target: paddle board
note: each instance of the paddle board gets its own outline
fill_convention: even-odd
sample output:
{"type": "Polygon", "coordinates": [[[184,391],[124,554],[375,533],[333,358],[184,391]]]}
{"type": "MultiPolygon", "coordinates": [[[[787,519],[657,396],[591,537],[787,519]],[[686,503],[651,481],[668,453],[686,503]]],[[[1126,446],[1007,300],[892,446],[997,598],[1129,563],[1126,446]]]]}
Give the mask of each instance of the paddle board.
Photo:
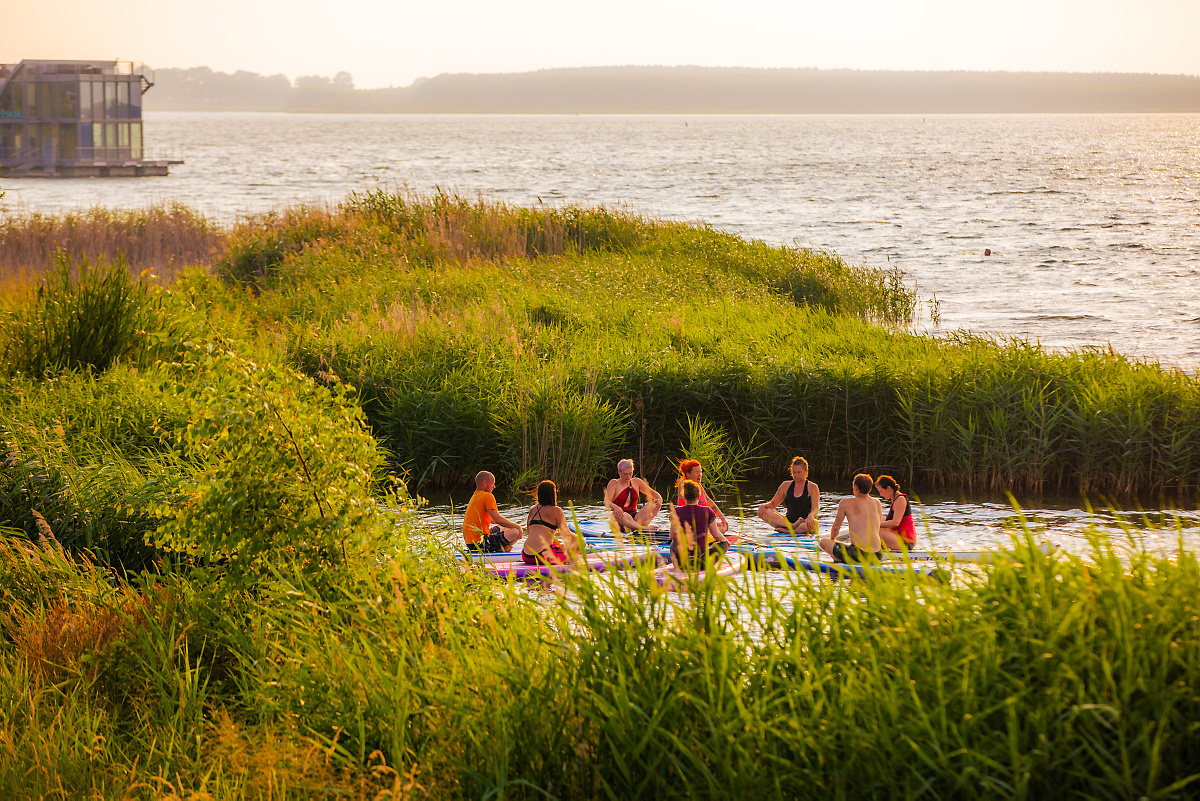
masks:
{"type": "MultiPolygon", "coordinates": [[[[984,563],[997,559],[1014,559],[1013,551],[1005,549],[981,549],[979,550],[912,550],[908,552],[908,558],[912,561],[926,562],[933,561],[948,561],[972,563],[984,563]]],[[[1048,542],[1038,543],[1037,548],[1042,554],[1047,555],[1053,551],[1055,546],[1048,542]]],[[[899,552],[888,552],[886,558],[890,561],[902,562],[905,556],[899,552]]]]}
{"type": "Polygon", "coordinates": [[[480,567],[498,578],[514,578],[519,579],[544,578],[574,570],[590,572],[597,572],[625,567],[656,557],[652,549],[645,546],[631,546],[623,548],[607,550],[587,553],[585,562],[575,565],[535,565],[525,564],[521,559],[507,561],[482,563],[480,567]]]}
{"type": "Polygon", "coordinates": [[[861,577],[878,574],[897,574],[910,573],[942,580],[945,572],[936,566],[928,565],[887,564],[869,565],[838,563],[821,561],[815,556],[797,556],[779,552],[776,557],[779,566],[795,569],[802,569],[834,576],[861,577]]]}
{"type": "Polygon", "coordinates": [[[710,574],[718,576],[732,576],[742,571],[745,566],[746,559],[741,553],[727,553],[716,562],[716,569],[711,571],[702,570],[690,573],[671,564],[655,571],[655,578],[658,584],[674,591],[681,591],[686,589],[689,574],[702,582],[710,574]]]}

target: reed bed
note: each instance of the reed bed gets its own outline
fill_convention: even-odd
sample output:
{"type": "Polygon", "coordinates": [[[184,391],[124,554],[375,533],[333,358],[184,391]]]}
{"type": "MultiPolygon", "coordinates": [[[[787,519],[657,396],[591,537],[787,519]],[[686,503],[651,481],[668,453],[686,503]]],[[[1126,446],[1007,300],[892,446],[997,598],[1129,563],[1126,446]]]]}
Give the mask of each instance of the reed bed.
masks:
{"type": "MultiPolygon", "coordinates": [[[[496,407],[517,396],[520,382],[570,387],[581,396],[593,393],[630,423],[613,450],[640,459],[650,475],[664,475],[689,446],[688,420],[700,418],[725,434],[728,459],[745,463],[746,476],[774,477],[795,454],[809,457],[816,475],[841,480],[867,468],[925,488],[1190,497],[1200,488],[1200,385],[1194,377],[1098,349],[1054,354],[1030,343],[962,334],[937,340],[873,322],[874,315],[852,315],[856,290],[848,288],[834,310],[802,304],[763,278],[792,257],[780,250],[780,263],[713,255],[721,247],[744,247],[714,235],[703,258],[659,240],[649,249],[487,265],[446,263],[436,269],[364,262],[354,253],[330,249],[290,261],[291,278],[260,297],[255,308],[264,326],[283,326],[292,359],[310,374],[334,374],[358,387],[374,431],[420,483],[459,484],[484,467],[518,475],[528,469],[496,415],[496,407]]],[[[574,477],[572,484],[586,484],[600,473],[574,477]]]]}
{"type": "Polygon", "coordinates": [[[224,228],[208,220],[196,211],[177,203],[165,203],[140,209],[114,210],[101,207],[56,214],[33,212],[8,213],[0,217],[0,279],[18,283],[54,267],[60,254],[75,260],[124,259],[135,272],[149,270],[166,279],[189,266],[209,263],[224,252],[228,233],[224,228]]]}

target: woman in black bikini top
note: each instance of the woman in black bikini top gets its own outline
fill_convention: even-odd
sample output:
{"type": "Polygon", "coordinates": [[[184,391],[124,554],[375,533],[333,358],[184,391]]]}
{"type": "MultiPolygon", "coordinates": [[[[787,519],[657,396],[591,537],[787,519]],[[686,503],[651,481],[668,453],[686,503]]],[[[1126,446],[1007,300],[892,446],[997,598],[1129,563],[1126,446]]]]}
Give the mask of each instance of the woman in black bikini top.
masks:
{"type": "MultiPolygon", "coordinates": [[[[547,479],[539,484],[537,490],[537,503],[530,509],[526,526],[526,538],[522,548],[522,561],[529,564],[543,563],[550,564],[563,564],[569,561],[567,553],[555,538],[558,532],[567,530],[567,523],[564,512],[557,504],[556,485],[547,479]]],[[[568,551],[574,553],[573,538],[566,537],[568,551]]]]}

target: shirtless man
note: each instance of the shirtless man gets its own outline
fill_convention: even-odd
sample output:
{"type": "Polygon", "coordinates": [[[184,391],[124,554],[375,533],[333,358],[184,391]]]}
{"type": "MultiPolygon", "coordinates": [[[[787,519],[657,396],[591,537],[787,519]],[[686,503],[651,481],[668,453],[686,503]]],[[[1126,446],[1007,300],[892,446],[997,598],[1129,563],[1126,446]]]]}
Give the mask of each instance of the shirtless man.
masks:
{"type": "Polygon", "coordinates": [[[879,500],[870,496],[873,483],[870,475],[859,473],[853,479],[853,495],[839,502],[829,537],[820,540],[820,547],[838,563],[861,563],[872,555],[877,559],[882,558],[882,543],[879,531],[883,515],[879,500]],[[837,541],[843,519],[847,522],[850,535],[849,544],[837,541]]]}
{"type": "Polygon", "coordinates": [[[625,532],[643,531],[656,531],[658,527],[651,522],[661,509],[663,501],[662,496],[643,480],[634,476],[634,462],[630,459],[623,459],[617,463],[618,478],[609,481],[605,491],[604,502],[620,529],[625,532]],[[645,495],[650,500],[638,510],[638,502],[641,495],[645,495]]]}
{"type": "Polygon", "coordinates": [[[806,534],[813,537],[818,533],[817,516],[819,508],[819,487],[813,482],[808,481],[808,464],[806,459],[798,456],[793,459],[790,467],[792,479],[781,484],[772,499],[758,507],[758,516],[775,529],[776,533],[806,534]],[[781,503],[785,506],[786,516],[779,514],[778,508],[781,503]]]}
{"type": "Polygon", "coordinates": [[[468,551],[489,553],[508,552],[514,543],[524,535],[519,525],[500,515],[496,501],[492,492],[496,484],[494,475],[486,471],[481,471],[475,477],[476,489],[465,512],[463,522],[463,537],[468,551]]]}

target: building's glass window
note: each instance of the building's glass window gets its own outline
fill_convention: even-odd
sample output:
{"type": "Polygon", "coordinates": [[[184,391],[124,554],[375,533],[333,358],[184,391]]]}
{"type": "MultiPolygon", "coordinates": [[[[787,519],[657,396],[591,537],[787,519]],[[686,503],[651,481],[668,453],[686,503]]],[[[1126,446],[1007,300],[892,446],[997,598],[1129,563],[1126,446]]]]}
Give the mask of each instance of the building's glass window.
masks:
{"type": "Polygon", "coordinates": [[[99,159],[103,158],[102,148],[104,147],[103,136],[103,125],[98,123],[93,123],[91,127],[92,129],[92,145],[94,149],[95,158],[99,159]]]}
{"type": "Polygon", "coordinates": [[[130,127],[128,123],[123,123],[118,126],[118,147],[127,151],[130,146],[130,127]]]}
{"type": "Polygon", "coordinates": [[[130,85],[128,81],[121,81],[117,83],[118,97],[118,113],[117,115],[119,119],[129,119],[130,89],[130,85]]]}
{"type": "Polygon", "coordinates": [[[73,124],[69,124],[63,123],[58,126],[58,132],[59,136],[58,145],[58,158],[65,160],[73,160],[77,158],[77,138],[79,125],[73,124]]]}
{"type": "Polygon", "coordinates": [[[142,124],[139,122],[130,124],[131,144],[131,157],[135,159],[142,159],[142,124]]]}
{"type": "Polygon", "coordinates": [[[131,85],[130,89],[131,93],[130,102],[130,117],[133,119],[141,119],[142,101],[141,87],[140,82],[131,85]]]}
{"type": "Polygon", "coordinates": [[[24,115],[24,103],[25,85],[24,81],[13,81],[0,97],[0,120],[22,119],[24,115]]]}
{"type": "Polygon", "coordinates": [[[93,111],[93,120],[104,120],[104,83],[101,81],[96,81],[92,83],[93,111]]]}
{"type": "Polygon", "coordinates": [[[79,141],[78,145],[80,158],[90,158],[94,157],[92,150],[94,146],[93,130],[95,126],[91,124],[83,124],[79,126],[79,141]]]}
{"type": "Polygon", "coordinates": [[[87,121],[92,119],[92,91],[91,93],[92,82],[84,80],[79,83],[79,106],[80,112],[79,119],[87,121]]]}
{"type": "Polygon", "coordinates": [[[48,85],[50,101],[47,117],[54,119],[77,119],[77,105],[78,101],[77,84],[73,82],[53,82],[48,85]]]}
{"type": "Polygon", "coordinates": [[[110,81],[104,82],[105,92],[105,119],[118,119],[117,108],[117,97],[116,82],[110,81]]]}
{"type": "Polygon", "coordinates": [[[105,148],[115,149],[118,146],[117,141],[117,131],[118,125],[114,123],[105,123],[105,148]]]}

